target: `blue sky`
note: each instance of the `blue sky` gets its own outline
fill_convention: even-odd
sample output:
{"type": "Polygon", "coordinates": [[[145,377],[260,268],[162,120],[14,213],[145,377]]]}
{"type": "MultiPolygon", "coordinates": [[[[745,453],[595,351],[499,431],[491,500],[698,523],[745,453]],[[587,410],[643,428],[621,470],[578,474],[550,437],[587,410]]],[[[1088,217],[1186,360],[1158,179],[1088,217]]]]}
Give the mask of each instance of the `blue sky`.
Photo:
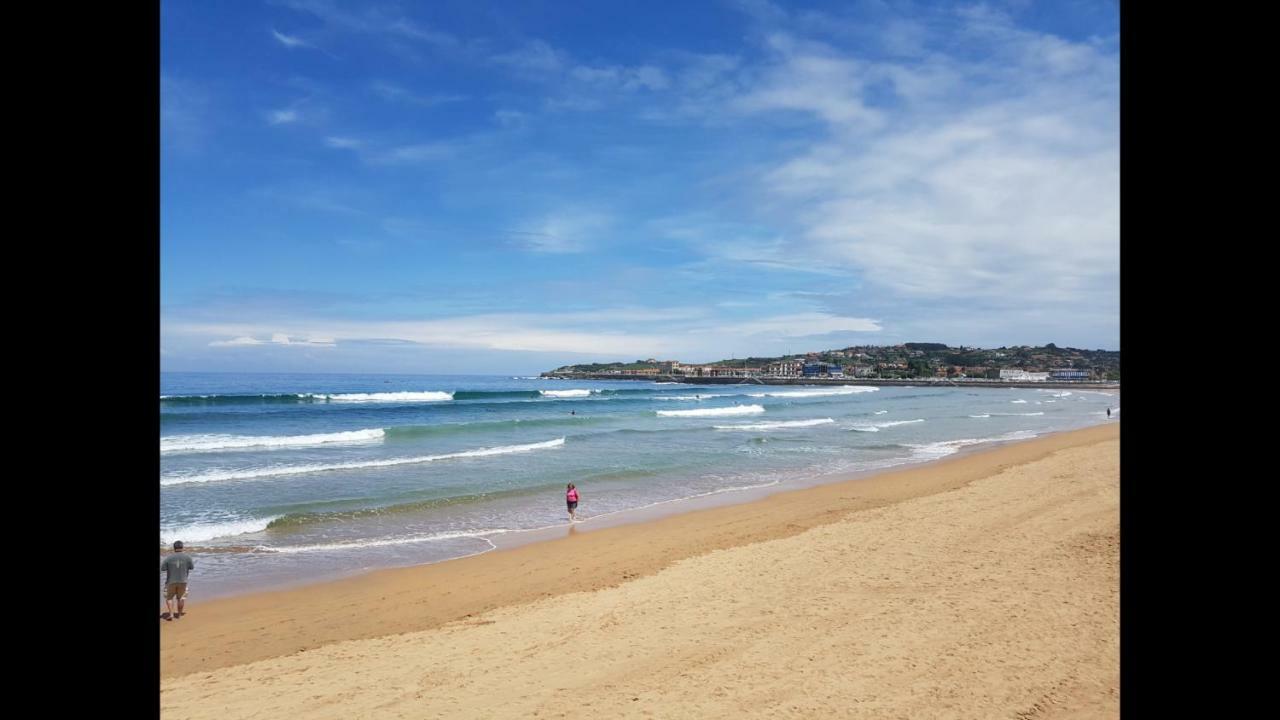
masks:
{"type": "Polygon", "coordinates": [[[1119,9],[1115,2],[853,3],[734,1],[697,3],[563,2],[338,3],[318,0],[218,3],[173,0],[161,4],[161,365],[163,370],[334,372],[532,373],[570,362],[671,358],[687,362],[911,341],[988,346],[1023,344],[1119,349],[1119,9]]]}

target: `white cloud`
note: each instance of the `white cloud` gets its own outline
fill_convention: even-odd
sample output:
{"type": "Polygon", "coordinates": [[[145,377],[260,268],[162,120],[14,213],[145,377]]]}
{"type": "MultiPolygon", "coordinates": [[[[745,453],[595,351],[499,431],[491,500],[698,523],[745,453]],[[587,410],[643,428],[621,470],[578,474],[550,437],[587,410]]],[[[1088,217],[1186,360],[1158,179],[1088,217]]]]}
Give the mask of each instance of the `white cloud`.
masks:
{"type": "Polygon", "coordinates": [[[174,335],[232,336],[236,339],[211,342],[212,347],[249,346],[334,346],[340,344],[378,342],[412,343],[429,347],[501,351],[527,351],[639,357],[662,355],[707,360],[767,350],[778,344],[801,337],[845,333],[874,333],[882,329],[876,320],[818,312],[758,317],[750,320],[729,320],[710,307],[659,309],[619,308],[563,313],[494,313],[408,321],[366,321],[307,319],[279,321],[275,327],[287,326],[289,331],[271,330],[249,323],[174,323],[167,326],[174,335]],[[268,335],[270,342],[254,339],[268,335]]]}
{"type": "Polygon", "coordinates": [[[372,164],[389,165],[408,165],[438,161],[453,154],[457,146],[442,142],[435,143],[424,143],[400,146],[370,156],[367,160],[372,164]]]}
{"type": "Polygon", "coordinates": [[[297,110],[293,109],[282,109],[269,112],[267,117],[270,124],[274,125],[289,124],[297,121],[300,116],[297,110]]]}
{"type": "Polygon", "coordinates": [[[362,148],[365,143],[358,139],[333,136],[325,138],[325,143],[328,147],[338,149],[350,149],[354,150],[362,148]]]}
{"type": "Polygon", "coordinates": [[[571,74],[574,78],[587,83],[607,88],[618,88],[629,91],[642,89],[655,90],[665,89],[671,84],[665,72],[660,68],[650,65],[633,67],[615,66],[594,67],[582,65],[573,68],[571,74]]]}
{"type": "Polygon", "coordinates": [[[562,254],[583,252],[604,243],[613,224],[612,216],[597,212],[572,210],[557,213],[529,223],[523,228],[508,233],[517,244],[532,252],[562,254]]]}
{"type": "Polygon", "coordinates": [[[421,95],[396,84],[380,80],[373,82],[370,86],[374,93],[386,101],[399,102],[428,107],[467,100],[467,96],[452,94],[421,95]]]}
{"type": "Polygon", "coordinates": [[[273,29],[272,34],[283,46],[291,49],[299,47],[313,47],[312,45],[297,37],[287,35],[273,29]]]}
{"type": "Polygon", "coordinates": [[[791,315],[768,317],[730,325],[725,328],[730,333],[746,335],[767,335],[772,337],[791,338],[843,332],[878,332],[883,330],[878,321],[865,318],[842,317],[823,313],[803,313],[791,315]]]}
{"type": "Polygon", "coordinates": [[[293,339],[288,334],[276,332],[270,334],[270,341],[259,340],[249,335],[243,335],[230,340],[218,341],[213,341],[207,344],[211,347],[229,347],[274,346],[323,347],[332,347],[336,345],[336,341],[331,338],[301,338],[293,339]]]}
{"type": "Polygon", "coordinates": [[[781,34],[770,37],[770,47],[781,56],[781,62],[769,70],[761,83],[735,100],[734,107],[740,111],[750,113],[784,110],[812,113],[828,123],[846,130],[880,125],[883,121],[882,113],[864,103],[863,95],[869,72],[865,64],[855,58],[840,55],[823,45],[798,41],[788,35],[781,34]]]}
{"type": "Polygon", "coordinates": [[[261,345],[265,343],[248,336],[241,336],[230,340],[222,341],[214,341],[209,343],[209,347],[229,347],[248,346],[261,345]]]}
{"type": "MultiPolygon", "coordinates": [[[[855,271],[887,306],[897,300],[918,315],[932,308],[981,307],[985,323],[1027,330],[1036,326],[1023,312],[1031,307],[1042,316],[1077,318],[1077,325],[1110,317],[1093,335],[1118,333],[1119,204],[1118,59],[1093,43],[1079,43],[1014,27],[1005,16],[979,9],[965,11],[947,53],[917,52],[926,35],[908,26],[896,41],[910,61],[871,60],[779,31],[768,38],[776,62],[729,106],[750,116],[795,111],[823,124],[822,134],[757,176],[760,205],[784,230],[772,242],[734,243],[729,259],[790,258],[793,263],[855,271]]],[[[773,13],[773,6],[751,4],[756,13],[773,13]]]]}
{"type": "Polygon", "coordinates": [[[526,72],[547,74],[560,72],[566,65],[567,61],[566,55],[542,40],[533,40],[522,47],[510,52],[494,55],[490,59],[496,63],[513,67],[526,72]]]}

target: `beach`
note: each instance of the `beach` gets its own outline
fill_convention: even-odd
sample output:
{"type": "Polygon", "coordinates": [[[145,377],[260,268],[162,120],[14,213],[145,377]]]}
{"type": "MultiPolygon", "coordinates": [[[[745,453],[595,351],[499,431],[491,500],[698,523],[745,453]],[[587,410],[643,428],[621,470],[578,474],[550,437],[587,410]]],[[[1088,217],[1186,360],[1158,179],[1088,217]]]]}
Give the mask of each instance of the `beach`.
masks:
{"type": "Polygon", "coordinates": [[[1011,443],[866,477],[782,493],[751,502],[600,529],[565,525],[564,537],[432,565],[373,572],[326,583],[199,602],[197,568],[188,616],[160,627],[162,716],[167,718],[328,717],[1113,717],[1119,714],[1119,425],[1108,424],[1011,443]]]}

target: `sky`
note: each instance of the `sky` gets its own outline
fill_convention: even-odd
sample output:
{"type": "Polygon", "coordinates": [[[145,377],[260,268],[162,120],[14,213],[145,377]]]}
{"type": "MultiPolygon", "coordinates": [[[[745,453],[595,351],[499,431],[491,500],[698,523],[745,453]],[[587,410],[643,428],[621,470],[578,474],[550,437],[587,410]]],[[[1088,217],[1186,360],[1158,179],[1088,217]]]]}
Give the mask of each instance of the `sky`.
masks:
{"type": "Polygon", "coordinates": [[[277,0],[225,3],[167,0],[160,5],[160,361],[164,371],[535,374],[567,363],[673,359],[690,363],[912,341],[988,347],[1025,344],[1119,350],[1119,21],[1116,1],[946,3],[709,1],[700,3],[542,0],[398,3],[277,0]]]}

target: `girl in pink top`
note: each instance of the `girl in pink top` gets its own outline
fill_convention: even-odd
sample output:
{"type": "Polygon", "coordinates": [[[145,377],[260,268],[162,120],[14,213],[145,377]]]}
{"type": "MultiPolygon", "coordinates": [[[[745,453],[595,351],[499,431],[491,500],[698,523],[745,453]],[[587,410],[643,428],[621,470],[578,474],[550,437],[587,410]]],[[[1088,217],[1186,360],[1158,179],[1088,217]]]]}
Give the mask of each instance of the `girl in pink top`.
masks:
{"type": "Polygon", "coordinates": [[[578,504],[579,496],[575,484],[569,483],[567,487],[566,497],[567,507],[571,522],[576,522],[576,509],[578,504]]]}

